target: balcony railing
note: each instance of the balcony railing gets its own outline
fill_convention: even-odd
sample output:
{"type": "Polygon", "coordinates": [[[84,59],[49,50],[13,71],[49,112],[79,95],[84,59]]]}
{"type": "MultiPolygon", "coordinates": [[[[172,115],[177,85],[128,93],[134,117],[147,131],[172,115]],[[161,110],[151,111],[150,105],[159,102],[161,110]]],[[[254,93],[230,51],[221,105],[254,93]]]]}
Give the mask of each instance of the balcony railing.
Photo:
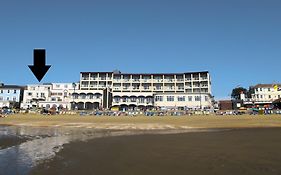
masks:
{"type": "Polygon", "coordinates": [[[154,82],[163,82],[163,79],[153,79],[154,82]]]}
{"type": "Polygon", "coordinates": [[[174,82],[176,81],[173,79],[164,79],[164,82],[169,82],[167,83],[174,82]]]}

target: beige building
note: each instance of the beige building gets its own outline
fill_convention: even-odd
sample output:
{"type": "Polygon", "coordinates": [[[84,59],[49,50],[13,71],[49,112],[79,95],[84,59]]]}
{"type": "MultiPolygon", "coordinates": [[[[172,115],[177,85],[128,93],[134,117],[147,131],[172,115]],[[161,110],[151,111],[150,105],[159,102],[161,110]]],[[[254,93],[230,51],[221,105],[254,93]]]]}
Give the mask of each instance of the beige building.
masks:
{"type": "Polygon", "coordinates": [[[281,84],[258,84],[252,88],[254,88],[254,94],[253,92],[251,101],[257,104],[271,104],[273,101],[281,98],[281,84]]]}
{"type": "Polygon", "coordinates": [[[23,100],[21,104],[21,108],[26,109],[34,107],[49,108],[56,107],[70,109],[70,104],[72,97],[73,87],[71,83],[47,83],[45,84],[39,84],[29,85],[25,87],[23,95],[23,100]]]}
{"type": "Polygon", "coordinates": [[[106,108],[119,107],[123,109],[148,108],[156,107],[161,108],[191,108],[204,109],[212,107],[211,82],[209,71],[180,73],[122,73],[119,71],[115,71],[111,72],[80,72],[80,85],[74,94],[73,92],[75,105],[80,109],[90,109],[100,107],[106,108]]]}

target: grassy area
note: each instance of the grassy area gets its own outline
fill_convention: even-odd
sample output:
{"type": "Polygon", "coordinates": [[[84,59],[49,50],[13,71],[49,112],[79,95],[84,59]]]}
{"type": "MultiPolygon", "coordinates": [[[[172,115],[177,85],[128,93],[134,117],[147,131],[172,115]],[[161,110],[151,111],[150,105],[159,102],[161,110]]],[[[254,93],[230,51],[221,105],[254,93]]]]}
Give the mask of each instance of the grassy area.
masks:
{"type": "Polygon", "coordinates": [[[119,116],[115,117],[109,116],[90,116],[68,115],[60,115],[48,116],[36,114],[15,114],[17,115],[12,115],[5,118],[0,118],[0,125],[16,125],[39,126],[54,126],[75,125],[84,124],[96,126],[97,125],[104,125],[108,124],[117,126],[126,124],[133,125],[147,125],[151,124],[156,125],[169,125],[177,127],[181,127],[183,126],[188,127],[211,128],[233,128],[256,127],[281,127],[281,115],[270,115],[266,116],[262,115],[254,116],[247,115],[235,116],[223,116],[207,115],[185,116],[165,116],[161,117],[157,116],[150,117],[144,116],[128,117],[130,116],[119,116]]]}

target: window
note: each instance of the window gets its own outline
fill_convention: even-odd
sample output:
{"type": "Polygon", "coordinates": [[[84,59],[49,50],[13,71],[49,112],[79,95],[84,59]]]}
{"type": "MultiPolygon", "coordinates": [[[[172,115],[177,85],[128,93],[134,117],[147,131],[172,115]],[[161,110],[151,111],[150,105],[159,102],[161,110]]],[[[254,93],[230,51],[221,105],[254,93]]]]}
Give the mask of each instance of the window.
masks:
{"type": "Polygon", "coordinates": [[[270,98],[271,98],[271,95],[267,96],[270,98]]]}
{"type": "Polygon", "coordinates": [[[9,97],[6,98],[8,102],[10,99],[9,97]]]}
{"type": "Polygon", "coordinates": [[[10,90],[7,90],[7,93],[10,93],[10,90]]]}
{"type": "Polygon", "coordinates": [[[184,86],[178,86],[178,90],[184,90],[184,86]]]}
{"type": "Polygon", "coordinates": [[[1,90],[0,93],[3,93],[3,90],[1,90]]]}
{"type": "Polygon", "coordinates": [[[185,101],[185,96],[178,96],[178,101],[185,101]]]}
{"type": "Polygon", "coordinates": [[[51,101],[56,101],[56,99],[57,98],[53,97],[52,96],[51,101]]]}
{"type": "Polygon", "coordinates": [[[45,97],[45,94],[43,93],[41,93],[41,97],[45,97]]]}
{"type": "Polygon", "coordinates": [[[68,88],[68,85],[64,85],[64,88],[68,88]]]}
{"type": "Polygon", "coordinates": [[[75,99],[78,99],[78,94],[73,94],[73,98],[75,99]]]}
{"type": "Polygon", "coordinates": [[[135,97],[131,97],[131,102],[136,102],[136,98],[135,97]]]}
{"type": "Polygon", "coordinates": [[[263,98],[263,95],[260,95],[260,98],[263,98]]]}
{"type": "Polygon", "coordinates": [[[174,96],[167,96],[167,101],[174,101],[174,96]]]}
{"type": "Polygon", "coordinates": [[[260,91],[262,91],[262,88],[260,88],[260,91]]]}
{"type": "Polygon", "coordinates": [[[149,89],[149,86],[148,85],[144,85],[144,89],[147,90],[149,89]]]}
{"type": "Polygon", "coordinates": [[[56,88],[59,88],[61,86],[58,84],[57,83],[56,88]]]}
{"type": "Polygon", "coordinates": [[[192,101],[192,96],[188,96],[188,101],[192,101]]]}
{"type": "Polygon", "coordinates": [[[208,101],[208,96],[205,96],[205,101],[208,101]]]}
{"type": "Polygon", "coordinates": [[[120,102],[120,97],[114,97],[113,99],[115,100],[113,101],[117,103],[120,102]]]}
{"type": "Polygon", "coordinates": [[[270,88],[268,88],[268,91],[270,91],[270,88]]]}
{"type": "Polygon", "coordinates": [[[16,101],[16,97],[13,97],[13,101],[15,102],[16,101]]]}
{"type": "Polygon", "coordinates": [[[200,99],[200,96],[195,96],[195,101],[200,101],[201,97],[200,99]]]}
{"type": "Polygon", "coordinates": [[[162,86],[158,85],[156,85],[156,89],[159,90],[163,89],[162,88],[162,86]]]}
{"type": "Polygon", "coordinates": [[[155,101],[163,101],[163,96],[156,96],[155,101]]]}
{"type": "Polygon", "coordinates": [[[84,94],[80,94],[80,95],[82,99],[86,99],[86,95],[84,94]]]}
{"type": "Polygon", "coordinates": [[[14,94],[18,93],[17,92],[17,90],[14,90],[14,94]]]}
{"type": "Polygon", "coordinates": [[[141,97],[139,99],[139,103],[145,103],[145,98],[141,97]]]}
{"type": "Polygon", "coordinates": [[[32,96],[32,93],[30,92],[29,91],[28,96],[32,96]]]}
{"type": "Polygon", "coordinates": [[[152,103],[153,102],[153,98],[148,98],[150,97],[146,98],[146,103],[149,104],[147,103],[152,103]]]}
{"type": "Polygon", "coordinates": [[[127,102],[127,97],[122,97],[122,102],[127,102]]]}
{"type": "Polygon", "coordinates": [[[3,97],[1,95],[0,100],[1,101],[3,101],[3,97]]]}

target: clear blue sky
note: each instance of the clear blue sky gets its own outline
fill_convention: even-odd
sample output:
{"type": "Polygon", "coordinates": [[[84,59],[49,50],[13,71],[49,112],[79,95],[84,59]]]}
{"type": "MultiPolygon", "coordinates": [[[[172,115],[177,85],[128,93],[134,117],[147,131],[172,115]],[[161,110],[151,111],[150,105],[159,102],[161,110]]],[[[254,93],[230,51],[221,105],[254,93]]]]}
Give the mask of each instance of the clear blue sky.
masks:
{"type": "Polygon", "coordinates": [[[2,0],[0,6],[0,81],[9,84],[30,84],[38,82],[26,65],[33,64],[33,48],[47,48],[47,64],[53,65],[41,82],[70,82],[79,81],[79,71],[111,71],[117,68],[123,72],[181,72],[209,70],[212,77],[213,94],[218,98],[223,98],[228,96],[233,88],[239,85],[246,87],[259,83],[265,83],[280,82],[281,48],[281,0],[275,0],[75,0],[2,0]]]}

